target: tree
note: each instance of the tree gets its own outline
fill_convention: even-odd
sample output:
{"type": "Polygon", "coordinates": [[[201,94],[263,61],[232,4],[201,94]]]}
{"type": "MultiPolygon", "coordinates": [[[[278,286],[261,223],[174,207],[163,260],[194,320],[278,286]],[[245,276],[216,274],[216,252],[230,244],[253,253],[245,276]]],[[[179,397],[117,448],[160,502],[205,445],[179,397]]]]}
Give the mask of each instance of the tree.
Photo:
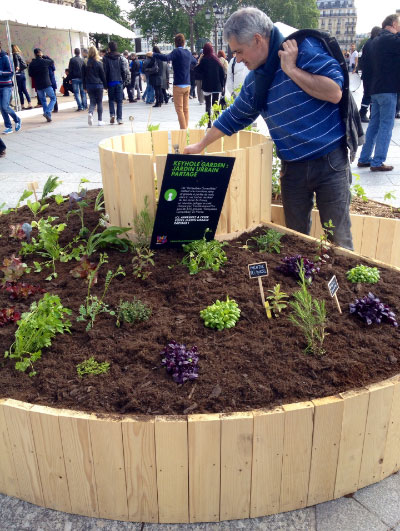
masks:
{"type": "MultiPolygon", "coordinates": [[[[116,0],[87,0],[87,10],[93,12],[103,14],[122,25],[130,29],[130,26],[128,22],[122,18],[120,9],[116,0]]],[[[122,38],[111,34],[110,39],[116,42],[120,51],[132,49],[132,43],[131,39],[122,38]]],[[[105,48],[107,48],[108,40],[108,36],[104,34],[90,33],[90,38],[98,49],[100,43],[105,48]]]]}
{"type": "Polygon", "coordinates": [[[297,29],[314,28],[318,27],[319,10],[317,9],[315,0],[254,0],[253,2],[245,1],[245,5],[257,7],[268,15],[273,22],[282,22],[297,29]]]}

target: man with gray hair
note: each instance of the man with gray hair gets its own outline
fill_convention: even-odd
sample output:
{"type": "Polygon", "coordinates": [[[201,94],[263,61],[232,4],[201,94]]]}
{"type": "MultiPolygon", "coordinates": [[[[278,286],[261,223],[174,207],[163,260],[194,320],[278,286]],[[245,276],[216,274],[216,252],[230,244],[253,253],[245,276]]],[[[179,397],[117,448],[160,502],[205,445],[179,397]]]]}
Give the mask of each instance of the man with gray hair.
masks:
{"type": "Polygon", "coordinates": [[[240,93],[232,105],[221,114],[201,142],[187,147],[184,153],[191,154],[200,153],[206,146],[224,135],[231,135],[251,124],[261,114],[265,120],[282,162],[281,180],[282,198],[287,227],[309,235],[311,225],[311,213],[315,194],[322,224],[331,220],[334,226],[333,242],[346,248],[353,249],[349,211],[351,175],[345,137],[346,129],[339,108],[344,80],[343,72],[339,64],[326,50],[321,41],[313,37],[306,37],[298,46],[296,40],[285,40],[279,30],[263,12],[255,8],[243,8],[231,15],[224,27],[224,35],[236,57],[237,63],[244,62],[250,72],[245,80],[240,93]]]}

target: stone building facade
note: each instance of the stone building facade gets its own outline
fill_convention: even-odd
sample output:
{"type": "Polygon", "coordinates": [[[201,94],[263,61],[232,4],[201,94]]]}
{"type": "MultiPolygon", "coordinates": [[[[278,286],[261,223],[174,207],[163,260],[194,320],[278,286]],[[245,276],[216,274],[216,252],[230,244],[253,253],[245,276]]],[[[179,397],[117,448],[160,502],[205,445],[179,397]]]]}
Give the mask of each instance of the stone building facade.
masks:
{"type": "Polygon", "coordinates": [[[356,42],[356,33],[357,13],[354,0],[317,0],[317,6],[320,12],[319,23],[319,29],[327,31],[338,40],[340,47],[347,50],[350,48],[351,43],[356,42]]]}
{"type": "Polygon", "coordinates": [[[85,10],[87,9],[86,0],[41,0],[50,3],[58,4],[68,6],[74,7],[79,9],[83,9],[85,10]]]}

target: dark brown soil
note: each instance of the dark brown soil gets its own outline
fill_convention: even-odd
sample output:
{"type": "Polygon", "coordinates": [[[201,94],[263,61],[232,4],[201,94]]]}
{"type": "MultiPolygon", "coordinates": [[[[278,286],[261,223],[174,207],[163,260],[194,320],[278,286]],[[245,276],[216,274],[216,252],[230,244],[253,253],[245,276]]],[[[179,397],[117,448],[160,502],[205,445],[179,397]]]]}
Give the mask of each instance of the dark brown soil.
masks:
{"type": "MultiPolygon", "coordinates": [[[[284,236],[282,254],[264,254],[243,249],[250,234],[230,242],[226,249],[229,261],[220,272],[203,271],[193,277],[179,262],[184,254],[180,251],[158,251],[155,258],[156,265],[150,278],[142,282],[132,275],[131,255],[108,250],[109,264],[103,267],[92,293],[100,295],[108,267],[114,271],[120,263],[127,273],[125,278],[114,280],[105,301],[115,307],[120,299],[131,300],[135,296],[152,307],[152,317],[146,322],[116,328],[114,318],[104,314],[99,317],[92,332],[85,332],[85,324],[75,320],[86,293],[86,283],[69,275],[71,263],[57,265],[58,278],[50,283],[43,280],[47,273],[24,275],[23,280],[39,285],[60,296],[64,306],[72,309],[72,334],[58,335],[36,364],[37,376],[30,378],[27,374],[16,371],[12,359],[0,362],[0,397],[8,397],[38,404],[98,412],[145,414],[177,414],[249,410],[332,395],[390,377],[400,371],[399,330],[388,324],[367,326],[349,314],[347,305],[357,297],[370,290],[364,286],[359,290],[345,279],[345,272],[357,263],[369,263],[364,259],[357,261],[332,254],[332,263],[324,266],[310,287],[313,297],[327,299],[328,335],[325,343],[326,355],[320,359],[304,353],[305,344],[302,335],[287,319],[288,310],[278,319],[268,320],[261,305],[257,280],[248,280],[247,264],[262,261],[268,261],[270,275],[262,280],[266,291],[279,282],[284,291],[291,293],[297,288],[296,280],[284,276],[275,269],[285,255],[301,254],[312,259],[316,251],[314,245],[290,236],[284,236]],[[161,366],[161,349],[173,339],[190,347],[196,344],[200,355],[198,381],[177,385],[161,366]],[[204,327],[198,312],[218,299],[225,299],[227,295],[236,300],[242,312],[238,324],[231,330],[215,331],[204,327]],[[78,378],[76,364],[94,355],[97,360],[112,363],[107,375],[78,378]],[[341,286],[338,295],[344,313],[340,316],[327,290],[327,281],[335,273],[341,286]]],[[[397,313],[400,309],[400,273],[381,268],[381,281],[370,289],[397,313]]],[[[0,261],[19,250],[20,241],[9,238],[9,223],[31,221],[30,212],[25,207],[14,213],[0,217],[0,261]]],[[[4,352],[13,343],[15,324],[0,328],[0,351],[4,352]]],[[[64,244],[79,232],[79,219],[72,216],[62,236],[64,244]]],[[[53,201],[47,213],[64,219],[68,204],[58,207],[53,201]]],[[[97,214],[87,208],[85,223],[90,229],[96,222],[97,214]]],[[[0,289],[0,309],[12,304],[4,291],[0,289]]],[[[37,295],[25,302],[16,304],[17,310],[26,311],[32,301],[41,297],[37,295]]],[[[95,191],[88,194],[93,203],[95,191]]]]}

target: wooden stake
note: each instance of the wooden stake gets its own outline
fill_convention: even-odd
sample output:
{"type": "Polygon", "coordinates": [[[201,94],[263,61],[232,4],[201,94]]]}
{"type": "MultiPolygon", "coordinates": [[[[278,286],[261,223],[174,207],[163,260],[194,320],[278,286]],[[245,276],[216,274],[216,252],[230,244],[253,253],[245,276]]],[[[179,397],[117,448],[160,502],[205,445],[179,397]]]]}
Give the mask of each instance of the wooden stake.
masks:
{"type": "Polygon", "coordinates": [[[338,302],[337,294],[335,294],[334,297],[333,297],[336,303],[339,313],[342,314],[342,312],[339,301],[338,302]]]}
{"type": "Polygon", "coordinates": [[[34,181],[36,182],[29,182],[27,186],[27,188],[29,191],[33,191],[36,203],[37,201],[38,203],[38,199],[36,191],[38,187],[38,182],[34,181]]]}
{"type": "Polygon", "coordinates": [[[258,277],[258,281],[260,292],[262,302],[263,306],[264,308],[265,306],[265,299],[263,287],[261,277],[258,277]]]}

